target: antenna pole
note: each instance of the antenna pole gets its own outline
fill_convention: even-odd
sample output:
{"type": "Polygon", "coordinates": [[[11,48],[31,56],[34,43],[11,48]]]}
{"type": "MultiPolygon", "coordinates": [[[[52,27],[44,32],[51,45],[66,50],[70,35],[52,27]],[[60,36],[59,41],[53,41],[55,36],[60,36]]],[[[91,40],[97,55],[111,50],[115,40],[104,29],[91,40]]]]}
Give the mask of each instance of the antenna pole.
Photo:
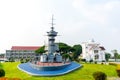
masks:
{"type": "Polygon", "coordinates": [[[54,25],[55,25],[53,21],[54,21],[54,15],[52,13],[52,20],[51,27],[52,25],[51,29],[54,30],[54,25]]]}

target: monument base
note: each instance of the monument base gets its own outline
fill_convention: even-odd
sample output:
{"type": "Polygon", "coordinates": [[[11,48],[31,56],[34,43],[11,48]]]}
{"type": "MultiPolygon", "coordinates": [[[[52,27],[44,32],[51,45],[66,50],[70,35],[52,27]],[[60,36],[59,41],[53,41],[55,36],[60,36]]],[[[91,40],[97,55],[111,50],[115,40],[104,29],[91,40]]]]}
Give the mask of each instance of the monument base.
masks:
{"type": "MultiPolygon", "coordinates": [[[[64,68],[56,70],[49,70],[51,71],[45,70],[39,70],[32,68],[33,67],[29,64],[31,63],[25,63],[18,65],[18,69],[22,70],[22,71],[27,73],[28,74],[29,74],[33,76],[53,76],[62,75],[68,73],[81,67],[82,67],[82,65],[78,63],[74,62],[71,62],[69,65],[64,67],[64,68]]],[[[64,66],[64,65],[63,64],[63,66],[64,66]]],[[[48,66],[48,68],[49,68],[49,67],[48,66]]]]}

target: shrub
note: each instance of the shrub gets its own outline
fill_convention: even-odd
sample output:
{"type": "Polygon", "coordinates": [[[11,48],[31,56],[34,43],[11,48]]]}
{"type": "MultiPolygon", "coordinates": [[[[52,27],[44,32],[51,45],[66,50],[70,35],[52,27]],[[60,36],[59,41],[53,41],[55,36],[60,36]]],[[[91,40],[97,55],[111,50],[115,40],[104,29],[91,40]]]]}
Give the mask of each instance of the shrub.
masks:
{"type": "Polygon", "coordinates": [[[5,71],[2,69],[0,69],[0,77],[1,77],[5,76],[5,71]]]}
{"type": "Polygon", "coordinates": [[[86,59],[81,59],[82,62],[86,62],[86,59]]]}
{"type": "Polygon", "coordinates": [[[24,61],[22,57],[20,60],[21,63],[24,63],[24,61]]]}
{"type": "Polygon", "coordinates": [[[76,62],[80,62],[80,59],[75,59],[76,62]]]}
{"type": "Polygon", "coordinates": [[[105,62],[105,60],[102,60],[102,62],[105,62]]]}
{"type": "Polygon", "coordinates": [[[92,59],[88,62],[92,63],[94,61],[92,59]]]}
{"type": "Polygon", "coordinates": [[[120,65],[118,64],[116,69],[117,73],[117,74],[120,78],[120,65]]]}
{"type": "Polygon", "coordinates": [[[93,62],[96,64],[97,64],[97,61],[93,62]]]}
{"type": "Polygon", "coordinates": [[[115,63],[110,62],[109,65],[117,66],[117,64],[115,63]]]}
{"type": "Polygon", "coordinates": [[[105,73],[98,71],[96,72],[94,72],[93,75],[94,79],[97,80],[106,80],[107,76],[105,73]]]}
{"type": "Polygon", "coordinates": [[[25,63],[29,62],[30,60],[28,57],[25,61],[25,63]]]}

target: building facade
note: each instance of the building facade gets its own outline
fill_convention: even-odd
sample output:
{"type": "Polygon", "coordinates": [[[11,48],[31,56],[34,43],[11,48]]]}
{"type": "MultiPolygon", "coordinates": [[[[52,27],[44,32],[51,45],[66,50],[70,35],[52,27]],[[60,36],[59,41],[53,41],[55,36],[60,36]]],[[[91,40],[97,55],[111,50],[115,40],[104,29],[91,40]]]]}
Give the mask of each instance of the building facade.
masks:
{"type": "Polygon", "coordinates": [[[94,40],[91,40],[87,42],[84,42],[80,45],[82,45],[82,55],[81,53],[82,59],[86,59],[86,61],[91,61],[89,60],[98,61],[105,61],[105,49],[102,45],[101,47],[100,44],[95,42],[94,40]]]}
{"type": "Polygon", "coordinates": [[[39,49],[41,47],[39,46],[12,46],[11,50],[6,50],[5,58],[9,60],[12,58],[14,59],[18,59],[25,58],[23,59],[28,58],[34,58],[36,54],[35,55],[35,50],[39,49]]]}

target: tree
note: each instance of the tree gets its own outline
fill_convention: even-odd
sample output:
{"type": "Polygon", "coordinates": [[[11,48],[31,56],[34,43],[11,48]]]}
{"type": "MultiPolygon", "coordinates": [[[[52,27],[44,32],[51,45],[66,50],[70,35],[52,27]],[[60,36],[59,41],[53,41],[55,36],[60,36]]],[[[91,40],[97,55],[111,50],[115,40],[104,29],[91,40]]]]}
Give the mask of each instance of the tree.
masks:
{"type": "MultiPolygon", "coordinates": [[[[55,43],[59,45],[59,48],[60,52],[66,53],[70,51],[71,49],[72,51],[71,46],[68,45],[64,43],[55,43]]],[[[38,50],[34,51],[39,54],[41,54],[45,52],[45,46],[40,47],[38,50]]]]}
{"type": "Polygon", "coordinates": [[[114,56],[115,62],[118,56],[118,53],[116,49],[111,51],[114,55],[114,56]]]}
{"type": "Polygon", "coordinates": [[[59,47],[60,52],[66,53],[70,52],[71,48],[72,47],[64,43],[56,43],[60,46],[59,47]]]}
{"type": "Polygon", "coordinates": [[[107,62],[111,56],[111,54],[109,53],[105,53],[105,58],[107,62]]]}
{"type": "MultiPolygon", "coordinates": [[[[74,53],[72,55],[72,59],[76,60],[75,59],[77,60],[79,56],[82,52],[82,48],[81,45],[75,45],[72,47],[68,45],[65,43],[59,42],[61,43],[55,43],[59,45],[59,50],[62,54],[66,54],[72,52],[70,53],[74,53]]],[[[38,50],[34,51],[39,54],[46,52],[45,51],[45,46],[40,47],[38,50]]]]}
{"type": "Polygon", "coordinates": [[[41,47],[35,51],[36,53],[40,54],[45,53],[45,46],[43,46],[41,47]]]}
{"type": "Polygon", "coordinates": [[[120,59],[120,55],[119,53],[117,58],[120,59]]]}
{"type": "Polygon", "coordinates": [[[71,48],[73,48],[73,57],[74,61],[76,58],[77,60],[79,56],[82,52],[82,46],[80,45],[75,45],[71,48]]]}
{"type": "Polygon", "coordinates": [[[72,60],[70,55],[66,53],[62,55],[62,56],[66,63],[67,58],[68,59],[72,60]]]}

